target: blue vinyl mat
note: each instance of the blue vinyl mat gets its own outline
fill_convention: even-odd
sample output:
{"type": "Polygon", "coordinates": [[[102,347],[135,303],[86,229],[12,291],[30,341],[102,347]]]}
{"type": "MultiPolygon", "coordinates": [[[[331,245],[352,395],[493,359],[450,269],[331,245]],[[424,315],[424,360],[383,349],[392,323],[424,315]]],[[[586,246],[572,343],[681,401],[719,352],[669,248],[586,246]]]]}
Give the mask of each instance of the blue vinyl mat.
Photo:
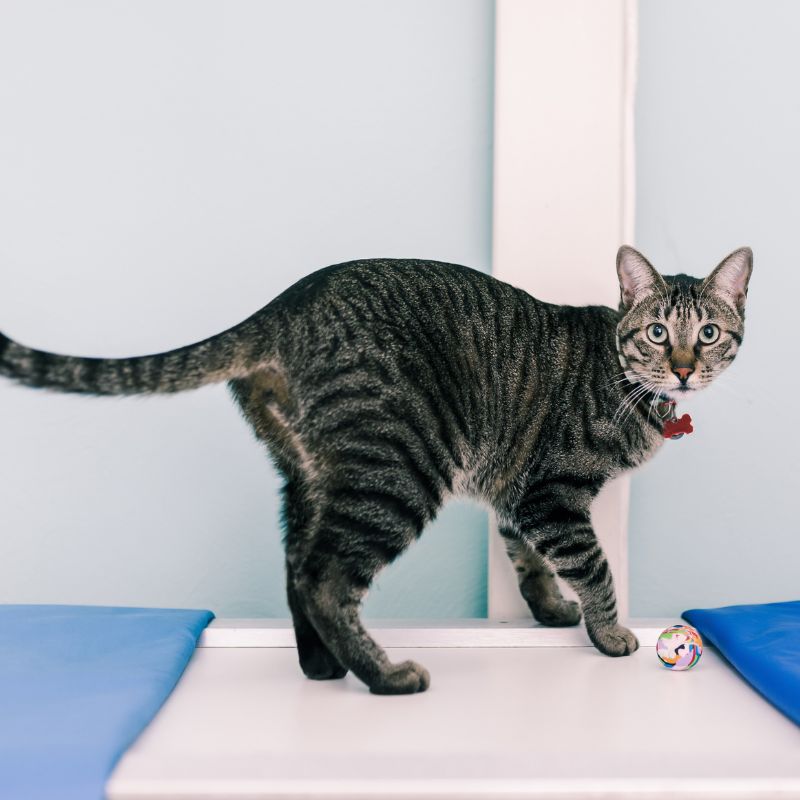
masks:
{"type": "Polygon", "coordinates": [[[18,800],[103,800],[106,781],[118,760],[155,715],[177,683],[196,646],[198,636],[214,616],[208,611],[70,606],[0,605],[0,798],[18,800]]]}
{"type": "Polygon", "coordinates": [[[800,601],[732,606],[713,609],[694,609],[684,612],[682,616],[699,631],[704,640],[711,642],[743,677],[769,701],[800,726],[800,601]]]}

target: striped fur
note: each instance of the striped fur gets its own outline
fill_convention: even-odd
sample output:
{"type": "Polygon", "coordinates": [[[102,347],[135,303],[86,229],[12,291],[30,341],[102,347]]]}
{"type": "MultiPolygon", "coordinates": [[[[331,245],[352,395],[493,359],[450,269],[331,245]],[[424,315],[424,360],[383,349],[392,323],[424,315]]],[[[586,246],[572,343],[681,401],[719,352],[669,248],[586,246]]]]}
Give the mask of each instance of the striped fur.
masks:
{"type": "Polygon", "coordinates": [[[359,622],[358,605],[377,572],[414,542],[451,494],[470,494],[493,507],[533,616],[546,625],[577,625],[582,610],[562,597],[554,576],[559,575],[576,590],[591,639],[607,655],[626,655],[638,647],[633,634],[618,624],[612,577],[590,523],[590,503],[606,480],[650,457],[662,442],[662,423],[651,410],[654,396],[679,389],[668,365],[692,325],[714,317],[729,332],[717,358],[699,366],[694,380],[703,386],[734,356],[742,335],[742,307],[734,285],[659,276],[636,251],[622,248],[619,263],[623,302],[620,308],[551,306],[478,271],[452,264],[412,260],[364,260],[325,268],[303,279],[243,323],[204,342],[159,355],[125,359],[88,359],[42,353],[0,337],[0,373],[28,386],[99,395],[175,392],[228,380],[234,399],[286,478],[284,501],[287,589],[302,669],[312,679],[340,678],[350,669],[376,693],[422,692],[430,683],[426,669],[412,662],[392,664],[359,622]],[[642,341],[647,323],[661,318],[678,336],[671,351],[642,341]]]}

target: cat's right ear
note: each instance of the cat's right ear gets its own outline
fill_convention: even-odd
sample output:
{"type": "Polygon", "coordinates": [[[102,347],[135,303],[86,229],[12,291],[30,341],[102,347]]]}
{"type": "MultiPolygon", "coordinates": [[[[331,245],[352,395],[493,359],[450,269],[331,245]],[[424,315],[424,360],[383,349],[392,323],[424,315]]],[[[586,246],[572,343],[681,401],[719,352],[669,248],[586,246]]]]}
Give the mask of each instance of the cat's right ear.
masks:
{"type": "Polygon", "coordinates": [[[617,270],[621,292],[621,303],[624,308],[628,309],[655,290],[665,290],[666,286],[663,279],[642,254],[630,246],[624,245],[619,248],[617,256],[617,270]]]}

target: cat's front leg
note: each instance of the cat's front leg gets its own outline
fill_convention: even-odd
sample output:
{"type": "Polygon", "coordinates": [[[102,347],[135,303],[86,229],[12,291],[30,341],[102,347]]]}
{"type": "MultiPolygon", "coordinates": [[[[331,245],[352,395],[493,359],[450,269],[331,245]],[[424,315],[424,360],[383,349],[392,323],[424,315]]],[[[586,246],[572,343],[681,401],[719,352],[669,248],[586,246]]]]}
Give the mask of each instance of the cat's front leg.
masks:
{"type": "Polygon", "coordinates": [[[594,491],[576,491],[574,486],[552,483],[544,487],[536,487],[527,494],[516,511],[516,523],[522,541],[536,550],[561,578],[567,581],[579,597],[589,637],[598,650],[609,656],[622,656],[632,654],[638,647],[638,641],[632,632],[618,623],[615,595],[612,576],[608,563],[591,525],[589,507],[594,491]]]}
{"type": "Polygon", "coordinates": [[[529,607],[534,618],[542,625],[554,627],[576,626],[581,620],[581,612],[578,604],[563,597],[553,572],[544,562],[540,554],[521,538],[516,530],[500,526],[499,531],[505,542],[507,552],[517,574],[520,592],[529,607]]]}

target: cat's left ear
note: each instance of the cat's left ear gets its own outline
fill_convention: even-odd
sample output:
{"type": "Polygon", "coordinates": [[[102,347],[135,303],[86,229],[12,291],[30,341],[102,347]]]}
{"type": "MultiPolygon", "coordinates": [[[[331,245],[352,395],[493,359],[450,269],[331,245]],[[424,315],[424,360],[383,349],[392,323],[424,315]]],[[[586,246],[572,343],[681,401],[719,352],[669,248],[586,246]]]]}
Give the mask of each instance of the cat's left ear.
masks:
{"type": "Polygon", "coordinates": [[[749,247],[743,247],[734,251],[723,260],[703,282],[702,291],[708,287],[728,301],[741,313],[743,312],[746,298],[748,285],[753,265],[753,253],[749,247]]]}

